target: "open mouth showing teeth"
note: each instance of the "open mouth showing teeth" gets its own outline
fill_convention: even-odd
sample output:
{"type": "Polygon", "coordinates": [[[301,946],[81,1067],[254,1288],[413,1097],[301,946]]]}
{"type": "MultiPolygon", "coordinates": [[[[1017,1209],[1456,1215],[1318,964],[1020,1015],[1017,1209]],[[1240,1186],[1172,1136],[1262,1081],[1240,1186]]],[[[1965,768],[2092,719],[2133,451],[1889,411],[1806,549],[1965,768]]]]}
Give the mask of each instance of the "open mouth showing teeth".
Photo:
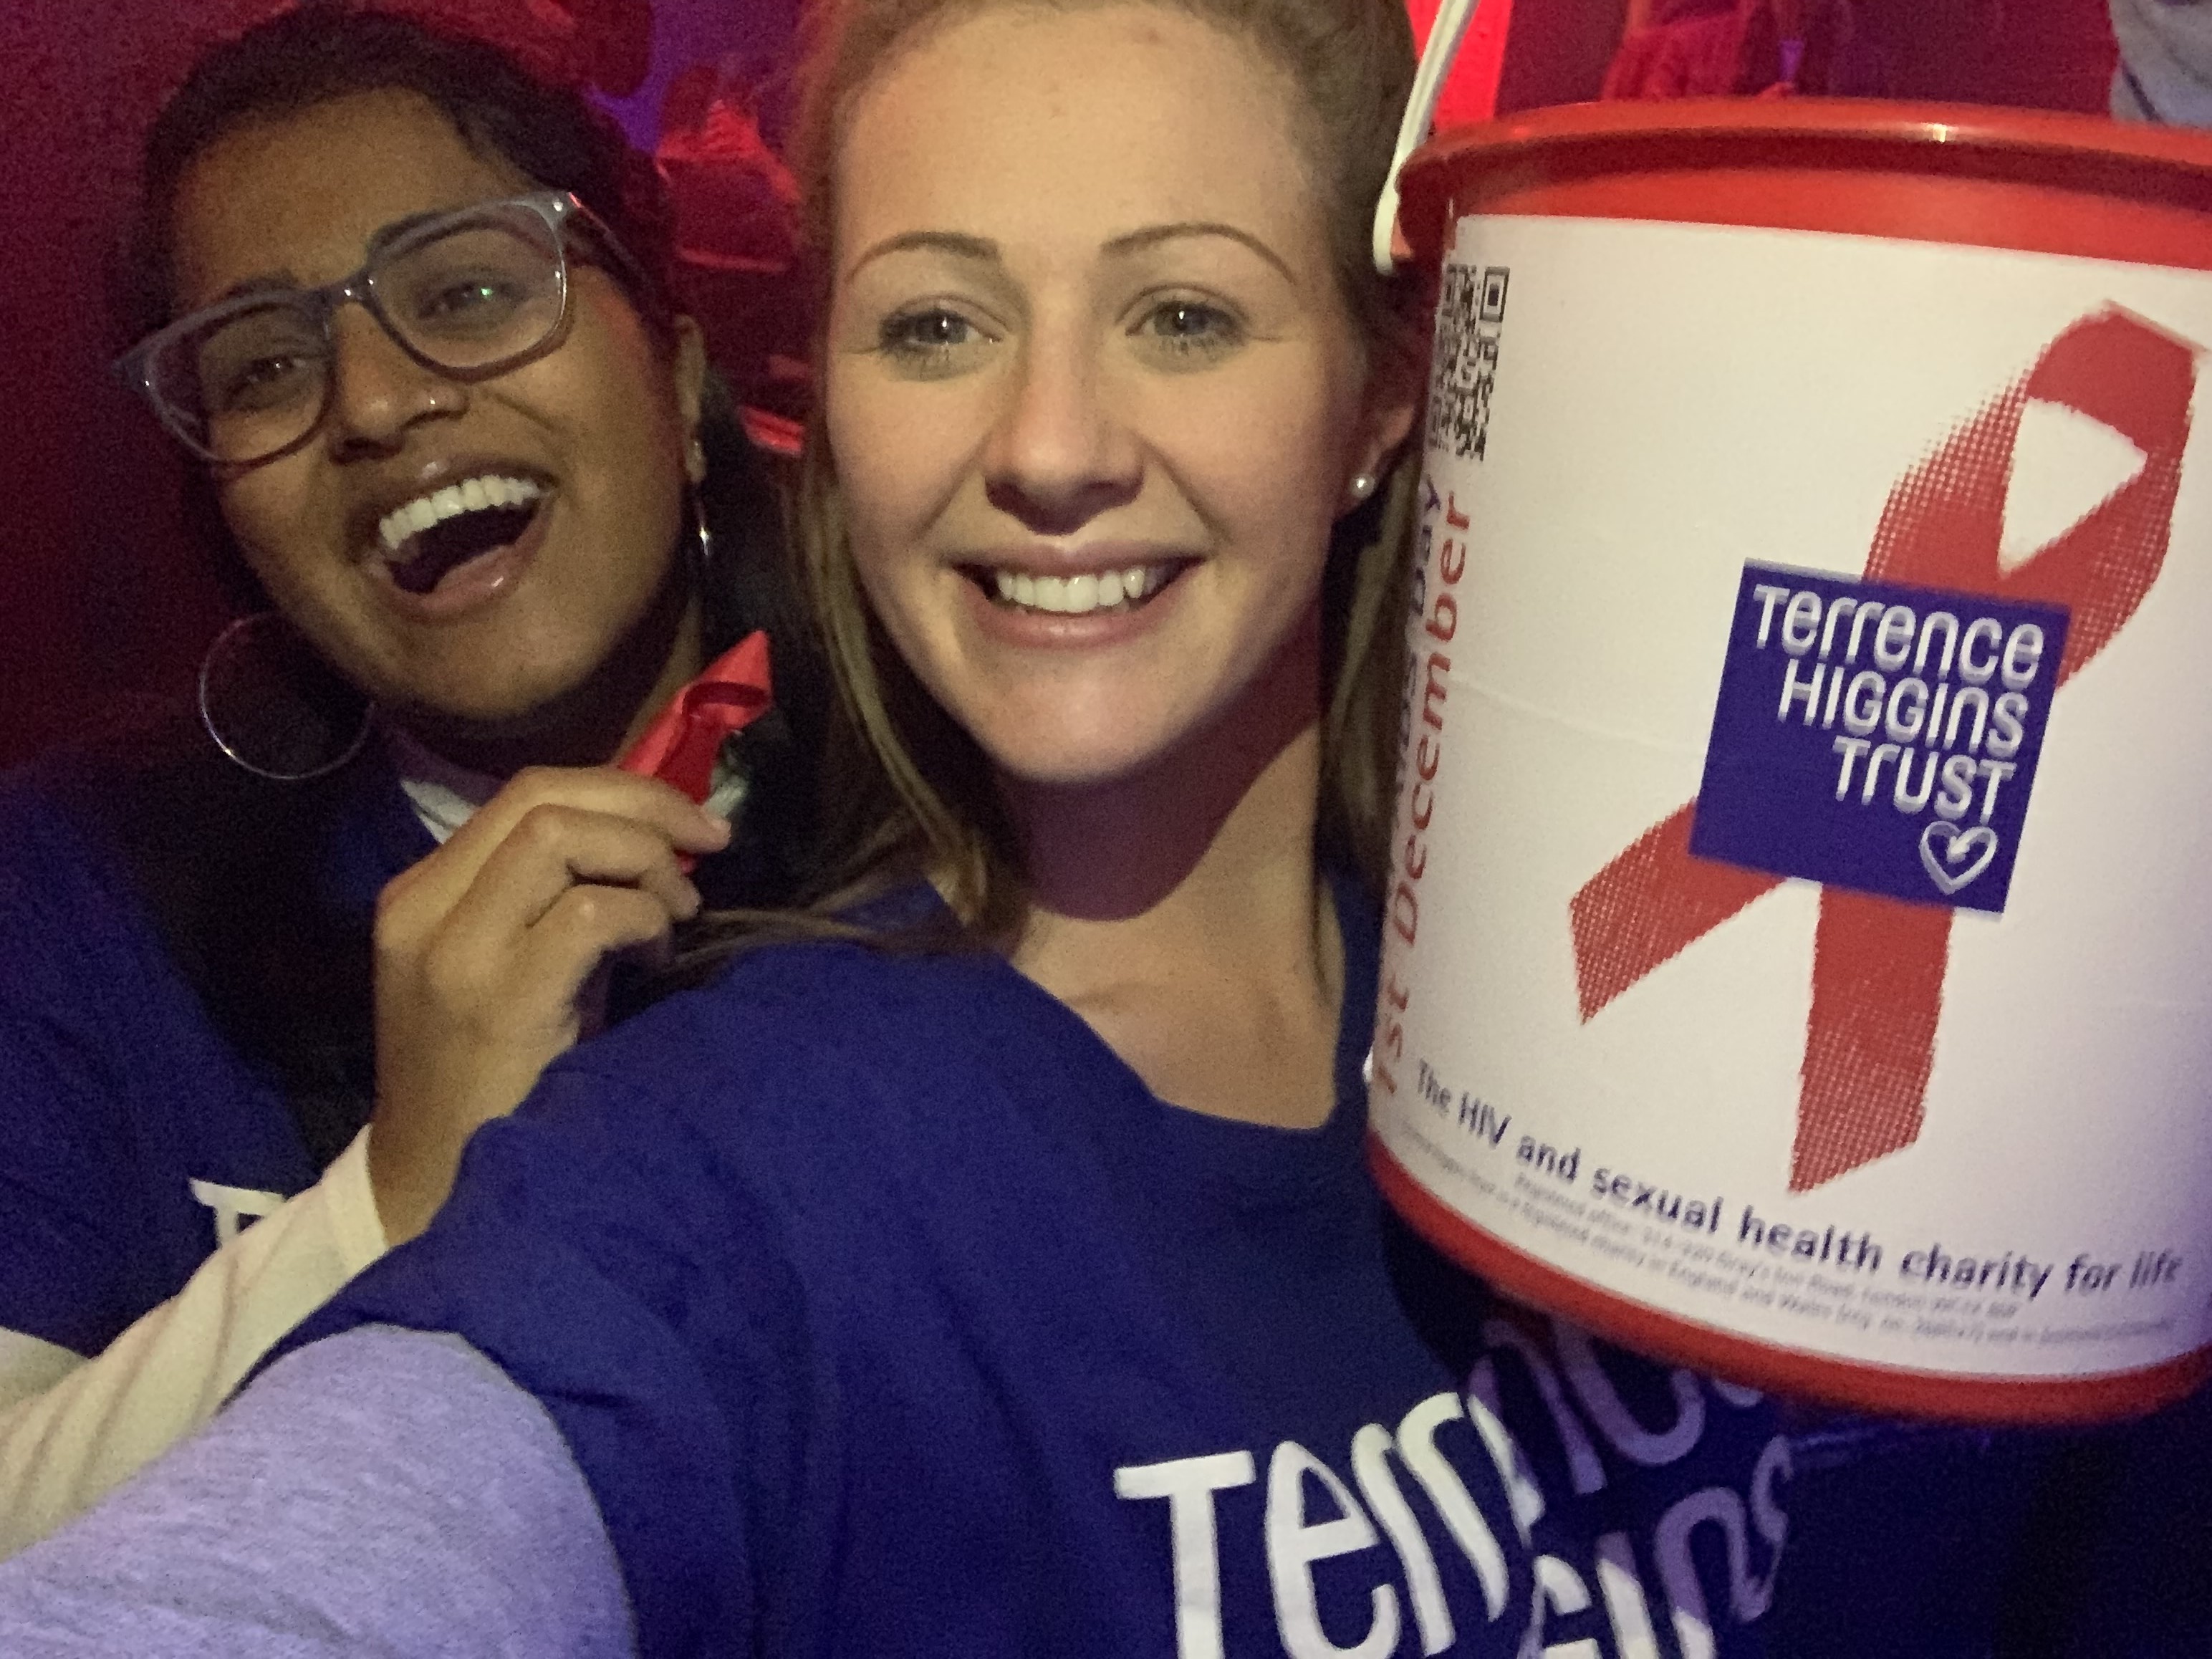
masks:
{"type": "Polygon", "coordinates": [[[976,568],[967,574],[994,603],[1005,608],[1074,616],[1106,611],[1132,611],[1150,602],[1188,567],[1188,562],[1176,562],[1067,576],[1039,576],[1005,568],[976,568]]]}
{"type": "Polygon", "coordinates": [[[487,475],[438,489],[396,507],[379,522],[378,535],[394,584],[411,594],[428,594],[453,569],[520,538],[538,512],[546,491],[536,482],[519,477],[487,475]]]}

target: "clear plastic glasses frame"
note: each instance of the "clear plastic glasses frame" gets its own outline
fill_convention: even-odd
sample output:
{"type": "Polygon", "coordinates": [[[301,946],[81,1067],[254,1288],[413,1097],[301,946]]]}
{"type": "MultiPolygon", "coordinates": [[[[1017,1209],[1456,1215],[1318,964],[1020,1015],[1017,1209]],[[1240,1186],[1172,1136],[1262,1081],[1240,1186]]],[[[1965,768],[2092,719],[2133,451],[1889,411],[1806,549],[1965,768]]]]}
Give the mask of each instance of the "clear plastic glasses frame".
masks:
{"type": "Polygon", "coordinates": [[[374,235],[363,265],[344,279],[307,289],[265,288],[243,292],[177,319],[134,346],[114,364],[118,375],[144,398],[165,428],[193,455],[229,471],[257,466],[292,453],[310,441],[328,414],[334,387],[335,317],[343,304],[359,303],[412,362],[448,380],[473,383],[506,373],[556,348],[569,325],[569,249],[580,230],[587,234],[586,253],[602,253],[641,291],[642,273],[601,221],[570,193],[544,191],[398,222],[374,235]]]}

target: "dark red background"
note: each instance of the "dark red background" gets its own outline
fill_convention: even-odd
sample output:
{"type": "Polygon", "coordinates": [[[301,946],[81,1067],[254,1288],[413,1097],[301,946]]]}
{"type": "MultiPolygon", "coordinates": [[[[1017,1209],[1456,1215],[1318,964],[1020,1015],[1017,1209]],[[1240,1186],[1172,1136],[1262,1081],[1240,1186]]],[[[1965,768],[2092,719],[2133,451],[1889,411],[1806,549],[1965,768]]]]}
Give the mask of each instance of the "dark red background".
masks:
{"type": "MultiPolygon", "coordinates": [[[[136,150],[143,124],[203,43],[277,9],[278,0],[8,0],[0,6],[0,162],[6,169],[0,234],[0,764],[143,699],[178,694],[225,614],[220,597],[181,539],[179,465],[139,411],[106,380],[106,365],[118,346],[106,307],[106,276],[129,206],[136,150]]],[[[1863,27],[1881,43],[1896,94],[2092,110],[2103,109],[2113,52],[2100,0],[1856,0],[1863,27]]],[[[1507,111],[1593,95],[1620,28],[1624,0],[1516,0],[1498,99],[1507,111]]],[[[734,52],[775,58],[787,53],[793,0],[655,0],[652,65],[645,87],[617,107],[635,137],[650,143],[660,92],[683,66],[734,52]]]]}

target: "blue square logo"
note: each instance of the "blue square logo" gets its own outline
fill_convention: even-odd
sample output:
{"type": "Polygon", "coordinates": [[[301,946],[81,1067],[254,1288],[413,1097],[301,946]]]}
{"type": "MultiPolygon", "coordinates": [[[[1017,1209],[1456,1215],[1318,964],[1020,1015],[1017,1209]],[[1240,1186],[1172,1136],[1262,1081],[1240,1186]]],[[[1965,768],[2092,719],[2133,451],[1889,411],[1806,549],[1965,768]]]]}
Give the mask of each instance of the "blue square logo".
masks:
{"type": "Polygon", "coordinates": [[[2066,641],[2069,613],[2056,606],[1747,563],[1741,580],[1689,845],[1695,856],[1905,901],[2002,912],[2066,641]]]}

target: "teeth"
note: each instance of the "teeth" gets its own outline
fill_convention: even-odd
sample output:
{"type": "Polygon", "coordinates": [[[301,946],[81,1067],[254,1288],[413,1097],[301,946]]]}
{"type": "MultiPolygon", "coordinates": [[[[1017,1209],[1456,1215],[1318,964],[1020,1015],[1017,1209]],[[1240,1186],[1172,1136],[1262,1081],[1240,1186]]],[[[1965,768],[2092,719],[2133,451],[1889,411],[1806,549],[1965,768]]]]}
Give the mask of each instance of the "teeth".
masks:
{"type": "Polygon", "coordinates": [[[1139,604],[1165,586],[1168,566],[1136,566],[1125,570],[1081,574],[1072,577],[1039,576],[1003,569],[993,572],[992,583],[1000,601],[1009,605],[1056,614],[1081,615],[1139,604]]]}
{"type": "Polygon", "coordinates": [[[466,512],[524,505],[539,499],[545,492],[537,483],[525,478],[487,475],[439,489],[396,507],[379,522],[379,535],[386,553],[397,553],[408,539],[437,524],[466,512]]]}

